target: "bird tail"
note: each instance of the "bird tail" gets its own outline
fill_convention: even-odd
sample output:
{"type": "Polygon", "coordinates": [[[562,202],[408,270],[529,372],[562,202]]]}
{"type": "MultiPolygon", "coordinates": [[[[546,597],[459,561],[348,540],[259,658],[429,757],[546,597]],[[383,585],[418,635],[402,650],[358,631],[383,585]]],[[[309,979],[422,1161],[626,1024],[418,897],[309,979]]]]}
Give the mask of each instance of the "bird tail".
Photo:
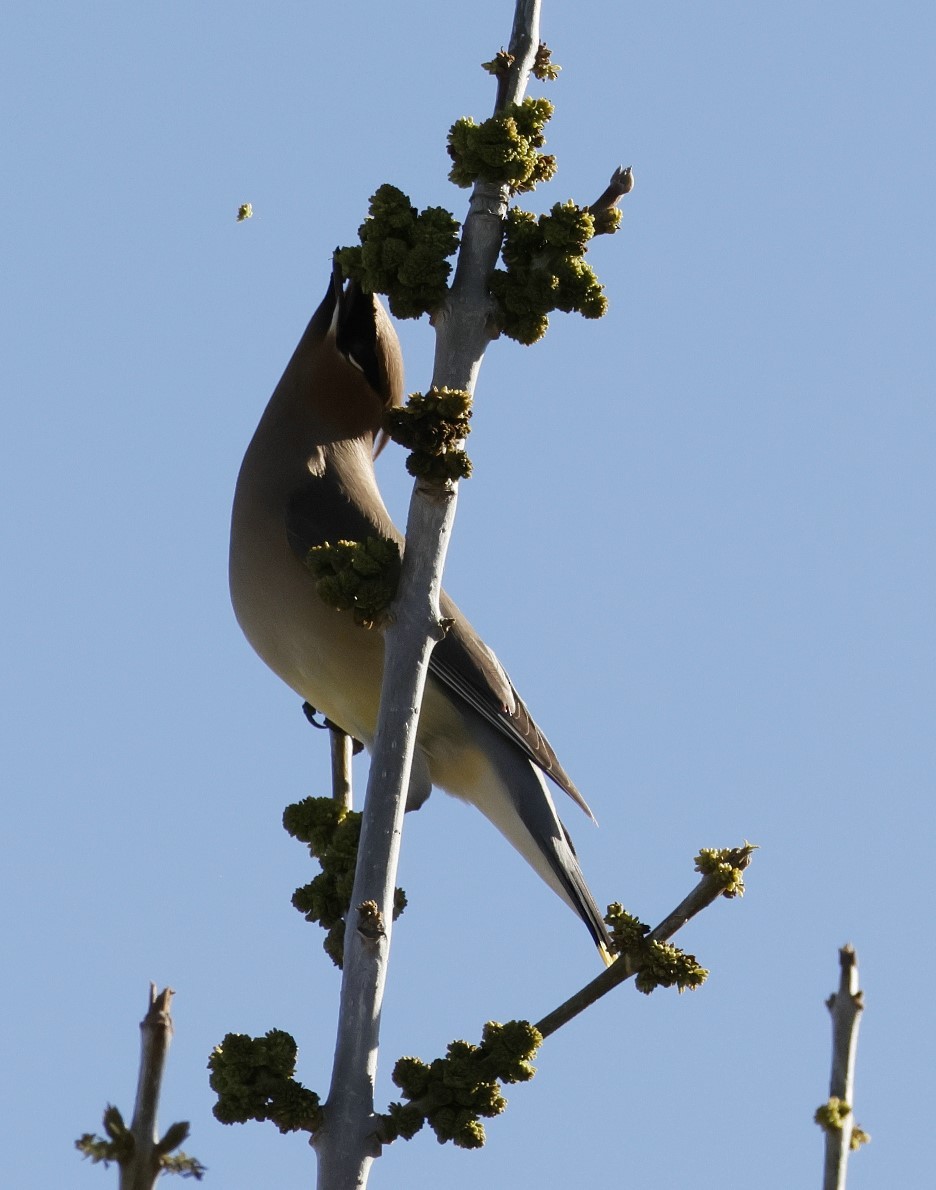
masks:
{"type": "Polygon", "coordinates": [[[610,937],[602,915],[581,870],[573,844],[566,828],[556,814],[549,791],[538,770],[534,769],[535,774],[543,785],[543,790],[561,832],[561,843],[554,850],[544,847],[544,851],[560,881],[569,893],[566,898],[586,926],[593,939],[605,966],[610,966],[613,961],[610,937]]]}
{"type": "Polygon", "coordinates": [[[504,741],[504,746],[485,749],[490,766],[484,780],[474,783],[470,792],[462,788],[457,793],[473,802],[521,854],[548,885],[566,902],[585,924],[606,966],[612,961],[610,937],[601,913],[583,875],[570,836],[558,816],[544,776],[539,769],[504,741]]]}

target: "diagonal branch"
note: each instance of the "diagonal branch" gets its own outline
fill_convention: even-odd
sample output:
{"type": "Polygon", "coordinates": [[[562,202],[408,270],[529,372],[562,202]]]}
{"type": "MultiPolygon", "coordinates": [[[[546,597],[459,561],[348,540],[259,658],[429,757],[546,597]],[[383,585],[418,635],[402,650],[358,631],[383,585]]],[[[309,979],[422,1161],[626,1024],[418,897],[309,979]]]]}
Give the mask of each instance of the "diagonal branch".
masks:
{"type": "MultiPolygon", "coordinates": [[[[568,1000],[535,1024],[544,1037],[549,1036],[611,990],[636,974],[640,967],[625,951],[603,972],[568,1000]]],[[[646,941],[666,941],[695,916],[710,905],[720,896],[725,894],[725,879],[717,872],[703,876],[694,890],[647,936],[646,941]]],[[[755,848],[748,843],[734,852],[730,860],[733,867],[743,871],[749,866],[755,848]]]]}

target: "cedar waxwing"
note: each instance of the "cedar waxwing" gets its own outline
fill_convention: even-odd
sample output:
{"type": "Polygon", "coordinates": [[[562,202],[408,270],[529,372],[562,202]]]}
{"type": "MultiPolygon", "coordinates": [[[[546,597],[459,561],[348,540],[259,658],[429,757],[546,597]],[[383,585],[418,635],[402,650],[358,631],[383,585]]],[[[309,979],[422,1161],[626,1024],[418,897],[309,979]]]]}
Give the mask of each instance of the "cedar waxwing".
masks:
{"type": "MultiPolygon", "coordinates": [[[[403,402],[403,361],[397,335],[380,301],[335,272],[263,415],[242,463],[233,504],[229,584],[237,620],[254,650],[298,695],[370,749],[376,730],[383,658],[383,638],[378,630],[359,627],[349,613],[329,607],[317,594],[315,579],[302,561],[312,545],[380,536],[403,544],[378,491],[372,459],[385,410],[403,402]]],[[[496,659],[444,592],[441,613],[454,622],[433,652],[421,711],[407,808],[420,807],[434,785],[477,806],[564,901],[580,916],[606,960],[608,935],[544,780],[544,772],[590,816],[590,812],[496,659]]]]}

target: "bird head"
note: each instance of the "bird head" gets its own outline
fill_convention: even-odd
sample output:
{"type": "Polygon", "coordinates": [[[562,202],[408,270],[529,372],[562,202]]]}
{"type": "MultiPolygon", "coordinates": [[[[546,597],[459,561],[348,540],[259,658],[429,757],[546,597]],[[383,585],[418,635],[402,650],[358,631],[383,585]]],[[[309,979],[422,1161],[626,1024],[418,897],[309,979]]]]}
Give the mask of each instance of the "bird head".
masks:
{"type": "Polygon", "coordinates": [[[384,445],[386,437],[382,429],[383,416],[387,409],[402,404],[404,388],[402,351],[395,329],[384,307],[376,295],[365,292],[356,280],[344,282],[337,261],[334,266],[328,290],[314,320],[323,330],[326,325],[323,359],[332,361],[330,367],[334,374],[324,391],[331,395],[337,417],[353,421],[357,430],[363,418],[375,438],[375,456],[384,445]],[[329,341],[336,354],[329,355],[329,341]]]}

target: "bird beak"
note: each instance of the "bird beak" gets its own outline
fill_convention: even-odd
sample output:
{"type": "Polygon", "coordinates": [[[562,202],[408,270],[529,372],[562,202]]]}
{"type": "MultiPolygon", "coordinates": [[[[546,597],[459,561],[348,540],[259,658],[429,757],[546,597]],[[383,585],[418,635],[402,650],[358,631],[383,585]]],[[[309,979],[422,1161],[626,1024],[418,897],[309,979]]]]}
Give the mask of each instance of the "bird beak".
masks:
{"type": "Polygon", "coordinates": [[[375,438],[372,458],[376,460],[390,440],[390,434],[382,428],[378,433],[375,438]]]}

